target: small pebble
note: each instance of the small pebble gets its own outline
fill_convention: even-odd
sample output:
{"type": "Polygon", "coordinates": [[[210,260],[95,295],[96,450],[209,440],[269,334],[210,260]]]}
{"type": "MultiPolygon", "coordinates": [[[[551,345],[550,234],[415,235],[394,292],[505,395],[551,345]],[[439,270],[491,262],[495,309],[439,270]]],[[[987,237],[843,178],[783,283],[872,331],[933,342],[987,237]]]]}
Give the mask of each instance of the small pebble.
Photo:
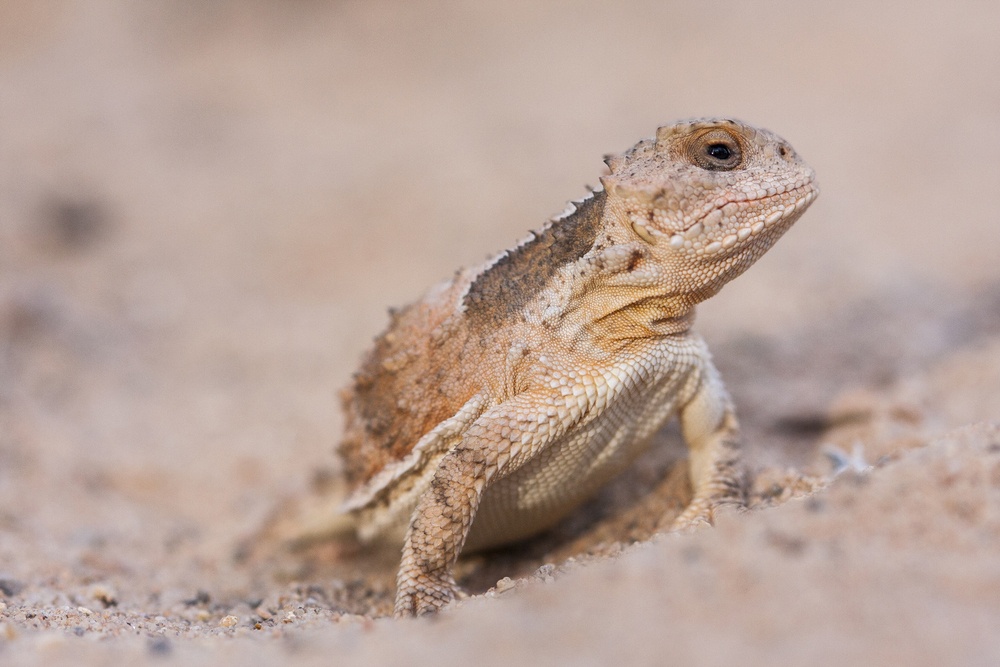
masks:
{"type": "Polygon", "coordinates": [[[101,602],[105,607],[116,606],[118,603],[116,592],[108,586],[101,584],[95,584],[89,589],[89,596],[101,602]]]}
{"type": "Polygon", "coordinates": [[[152,640],[149,645],[149,651],[154,654],[159,655],[166,655],[171,653],[172,647],[169,640],[161,637],[152,640]]]}
{"type": "Polygon", "coordinates": [[[227,627],[227,628],[235,626],[239,621],[238,617],[232,615],[228,615],[221,619],[220,624],[223,627],[227,627]]]}
{"type": "Polygon", "coordinates": [[[515,583],[513,581],[510,577],[505,577],[499,580],[498,580],[494,588],[496,593],[499,594],[503,593],[515,587],[515,583]]]}

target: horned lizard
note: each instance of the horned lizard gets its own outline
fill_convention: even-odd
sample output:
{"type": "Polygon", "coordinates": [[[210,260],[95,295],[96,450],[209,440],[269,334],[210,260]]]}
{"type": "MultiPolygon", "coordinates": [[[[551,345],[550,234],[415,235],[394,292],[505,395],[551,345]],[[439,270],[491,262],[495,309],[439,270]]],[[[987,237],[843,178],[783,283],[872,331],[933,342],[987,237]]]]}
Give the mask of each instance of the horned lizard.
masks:
{"type": "Polygon", "coordinates": [[[526,538],[553,524],[631,463],[663,424],[677,414],[689,449],[693,501],[673,523],[674,529],[712,521],[713,510],[725,503],[743,504],[745,493],[739,461],[737,421],[730,400],[703,340],[691,330],[695,306],[752,265],[800,216],[818,194],[814,174],[786,142],[771,132],[729,119],[701,119],[666,126],[621,155],[609,156],[601,187],[507,251],[434,287],[423,299],[396,312],[343,395],[347,424],[340,450],[351,494],[344,507],[362,541],[394,533],[404,545],[397,579],[396,616],[433,612],[461,594],[450,572],[462,549],[484,548],[526,538]]]}

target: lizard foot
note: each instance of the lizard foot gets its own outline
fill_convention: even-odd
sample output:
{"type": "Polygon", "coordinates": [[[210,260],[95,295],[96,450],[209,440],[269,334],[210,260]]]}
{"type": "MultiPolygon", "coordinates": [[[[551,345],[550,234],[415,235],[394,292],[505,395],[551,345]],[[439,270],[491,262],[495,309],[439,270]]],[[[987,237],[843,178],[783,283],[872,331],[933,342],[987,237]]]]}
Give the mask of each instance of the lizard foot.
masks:
{"type": "Polygon", "coordinates": [[[414,616],[420,616],[438,611],[453,600],[464,598],[468,596],[451,580],[439,579],[423,573],[414,575],[405,575],[401,573],[398,582],[394,608],[394,617],[399,618],[414,616]]]}
{"type": "Polygon", "coordinates": [[[702,501],[703,502],[693,502],[678,516],[673,521],[668,528],[668,532],[677,532],[693,530],[702,526],[709,526],[713,524],[715,504],[702,501]]]}
{"type": "Polygon", "coordinates": [[[715,522],[716,513],[724,508],[733,508],[738,511],[746,508],[746,504],[741,498],[727,497],[708,499],[696,499],[678,516],[672,521],[667,532],[680,532],[692,530],[704,526],[712,526],[715,522]]]}

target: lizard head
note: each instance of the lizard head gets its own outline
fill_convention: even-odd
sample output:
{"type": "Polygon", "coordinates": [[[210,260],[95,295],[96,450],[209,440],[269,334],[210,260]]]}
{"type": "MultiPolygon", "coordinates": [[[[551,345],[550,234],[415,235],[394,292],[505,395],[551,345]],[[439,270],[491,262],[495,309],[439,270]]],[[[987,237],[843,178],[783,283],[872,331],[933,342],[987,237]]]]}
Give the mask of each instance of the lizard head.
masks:
{"type": "Polygon", "coordinates": [[[702,119],[658,128],[655,139],[644,140],[623,154],[605,159],[611,173],[601,178],[611,208],[627,229],[622,232],[647,245],[658,264],[687,279],[684,289],[696,293],[699,301],[715,293],[720,287],[747,268],[791,226],[819,194],[812,169],[802,161],[788,143],[771,132],[729,119],[702,119]]]}

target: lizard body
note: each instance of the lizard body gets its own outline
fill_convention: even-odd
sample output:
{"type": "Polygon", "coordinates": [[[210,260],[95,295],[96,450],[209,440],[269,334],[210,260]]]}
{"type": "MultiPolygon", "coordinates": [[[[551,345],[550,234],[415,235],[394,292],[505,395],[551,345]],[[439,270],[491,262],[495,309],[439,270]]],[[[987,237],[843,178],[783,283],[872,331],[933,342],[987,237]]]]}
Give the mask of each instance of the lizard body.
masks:
{"type": "Polygon", "coordinates": [[[791,226],[818,194],[812,170],[777,135],[736,121],[710,118],[663,127],[622,155],[610,157],[601,188],[513,248],[476,269],[459,271],[416,303],[396,312],[343,396],[348,426],[339,448],[352,494],[344,506],[363,540],[398,532],[404,545],[397,581],[396,616],[436,611],[460,593],[450,571],[462,548],[484,548],[525,538],[555,523],[633,461],[664,422],[678,414],[689,451],[694,499],[673,525],[677,528],[711,520],[713,510],[722,503],[742,503],[744,491],[738,461],[737,423],[731,402],[702,339],[690,330],[695,306],[745,270],[791,226]]]}

